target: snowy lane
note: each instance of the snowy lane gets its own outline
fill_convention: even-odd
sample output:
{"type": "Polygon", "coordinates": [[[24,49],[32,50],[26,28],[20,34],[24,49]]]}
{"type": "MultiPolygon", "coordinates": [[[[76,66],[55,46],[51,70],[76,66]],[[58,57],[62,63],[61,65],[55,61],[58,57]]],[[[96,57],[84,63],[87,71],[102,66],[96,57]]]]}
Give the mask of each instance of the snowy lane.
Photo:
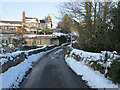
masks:
{"type": "Polygon", "coordinates": [[[60,49],[57,51],[51,52],[51,53],[47,55],[43,58],[42,58],[38,64],[32,71],[27,80],[26,80],[22,83],[21,88],[88,88],[86,84],[81,80],[80,79],[77,75],[75,75],[72,71],[65,63],[64,59],[65,49],[60,49]]]}

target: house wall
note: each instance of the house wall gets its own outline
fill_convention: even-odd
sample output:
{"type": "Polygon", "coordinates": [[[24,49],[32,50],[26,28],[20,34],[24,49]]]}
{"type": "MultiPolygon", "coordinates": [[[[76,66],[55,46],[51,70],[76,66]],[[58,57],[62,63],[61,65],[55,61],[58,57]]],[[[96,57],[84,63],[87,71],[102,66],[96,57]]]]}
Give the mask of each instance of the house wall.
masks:
{"type": "Polygon", "coordinates": [[[51,43],[51,42],[50,38],[44,39],[32,39],[28,38],[24,40],[26,41],[28,45],[33,45],[31,44],[38,45],[50,45],[51,43]]]}
{"type": "Polygon", "coordinates": [[[12,30],[16,30],[22,28],[18,26],[0,26],[0,29],[5,30],[9,30],[7,31],[12,30]]]}
{"type": "Polygon", "coordinates": [[[30,39],[25,39],[25,40],[28,45],[32,45],[34,40],[35,39],[32,39],[28,38],[30,39]]]}
{"type": "Polygon", "coordinates": [[[32,22],[28,23],[24,23],[22,24],[30,28],[31,27],[35,27],[39,28],[39,23],[35,23],[32,22]]]}
{"type": "Polygon", "coordinates": [[[4,43],[11,44],[12,43],[14,38],[17,38],[17,36],[13,34],[0,34],[0,43],[4,43]]]}
{"type": "Polygon", "coordinates": [[[45,26],[47,26],[47,24],[45,23],[40,23],[39,26],[40,30],[41,29],[45,26]]]}
{"type": "Polygon", "coordinates": [[[50,45],[51,43],[50,37],[49,39],[42,39],[42,45],[50,45]]]}

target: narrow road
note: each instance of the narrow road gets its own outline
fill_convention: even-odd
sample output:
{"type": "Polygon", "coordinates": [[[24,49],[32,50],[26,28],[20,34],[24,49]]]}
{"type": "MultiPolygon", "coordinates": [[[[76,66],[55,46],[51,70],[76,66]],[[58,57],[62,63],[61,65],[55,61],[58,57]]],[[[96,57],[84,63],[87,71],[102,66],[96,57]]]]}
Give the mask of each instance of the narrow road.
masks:
{"type": "Polygon", "coordinates": [[[43,58],[40,61],[37,65],[32,71],[30,74],[30,76],[22,83],[21,88],[88,88],[82,80],[80,80],[80,78],[72,72],[72,71],[66,64],[64,60],[65,49],[59,49],[56,51],[54,51],[47,55],[43,58]]]}

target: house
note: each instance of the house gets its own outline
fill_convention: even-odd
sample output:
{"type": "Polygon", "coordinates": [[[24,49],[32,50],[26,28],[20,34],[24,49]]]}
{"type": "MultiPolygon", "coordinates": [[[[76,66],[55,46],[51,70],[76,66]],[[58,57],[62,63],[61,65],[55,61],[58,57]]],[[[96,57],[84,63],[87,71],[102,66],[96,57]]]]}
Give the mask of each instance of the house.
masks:
{"type": "Polygon", "coordinates": [[[49,31],[49,33],[53,33],[53,32],[51,28],[53,28],[49,25],[51,25],[51,21],[49,24],[47,20],[40,20],[40,31],[38,32],[43,32],[41,31],[45,29],[49,31]]]}
{"type": "Polygon", "coordinates": [[[26,17],[25,15],[25,11],[23,11],[23,16],[22,23],[23,21],[22,25],[23,23],[23,28],[26,29],[26,32],[37,34],[40,23],[41,22],[37,19],[39,18],[26,17]]]}
{"type": "Polygon", "coordinates": [[[44,26],[48,27],[47,26],[46,20],[40,20],[40,28],[41,30],[44,26]]]}
{"type": "Polygon", "coordinates": [[[57,35],[59,39],[59,44],[68,43],[72,40],[71,39],[70,35],[58,32],[53,32],[53,35],[57,35]]]}
{"type": "Polygon", "coordinates": [[[45,26],[49,29],[53,28],[52,27],[52,22],[50,18],[50,14],[48,14],[48,18],[47,16],[46,20],[39,20],[38,18],[26,17],[25,15],[25,11],[23,11],[23,19],[22,20],[23,24],[22,22],[24,29],[26,29],[27,32],[35,34],[39,34],[37,33],[40,32],[43,27],[45,26]]]}
{"type": "Polygon", "coordinates": [[[1,19],[0,24],[0,28],[2,31],[2,33],[14,33],[15,35],[15,33],[19,34],[22,30],[22,28],[23,26],[21,21],[2,21],[1,19]]]}
{"type": "Polygon", "coordinates": [[[59,40],[57,36],[55,35],[24,35],[24,38],[28,45],[51,45],[52,44],[59,45],[59,40]]]}
{"type": "Polygon", "coordinates": [[[48,14],[48,18],[47,16],[45,20],[40,20],[40,29],[45,26],[49,29],[52,29],[52,20],[50,18],[50,14],[48,14]]]}
{"type": "Polygon", "coordinates": [[[66,34],[60,33],[61,34],[56,34],[55,36],[55,32],[54,34],[46,35],[35,35],[25,34],[24,37],[25,40],[28,45],[52,45],[50,44],[60,45],[64,43],[69,43],[70,41],[70,36],[66,34]]]}
{"type": "Polygon", "coordinates": [[[47,24],[47,28],[52,29],[52,25],[53,26],[50,14],[49,13],[47,17],[45,17],[45,23],[47,24]]]}
{"type": "Polygon", "coordinates": [[[13,40],[13,39],[17,39],[17,35],[13,34],[0,34],[0,43],[12,44],[13,40]]]}

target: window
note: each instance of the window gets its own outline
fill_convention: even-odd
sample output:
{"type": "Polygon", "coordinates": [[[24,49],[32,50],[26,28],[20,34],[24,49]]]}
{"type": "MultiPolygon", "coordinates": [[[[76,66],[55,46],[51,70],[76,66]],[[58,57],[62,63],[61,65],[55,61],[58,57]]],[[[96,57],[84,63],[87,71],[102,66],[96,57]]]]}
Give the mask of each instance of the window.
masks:
{"type": "Polygon", "coordinates": [[[30,22],[29,25],[30,26],[31,26],[30,22]]]}
{"type": "Polygon", "coordinates": [[[36,44],[40,44],[41,46],[41,40],[36,40],[36,44]]]}
{"type": "Polygon", "coordinates": [[[39,40],[39,44],[41,44],[41,40],[39,40]]]}

